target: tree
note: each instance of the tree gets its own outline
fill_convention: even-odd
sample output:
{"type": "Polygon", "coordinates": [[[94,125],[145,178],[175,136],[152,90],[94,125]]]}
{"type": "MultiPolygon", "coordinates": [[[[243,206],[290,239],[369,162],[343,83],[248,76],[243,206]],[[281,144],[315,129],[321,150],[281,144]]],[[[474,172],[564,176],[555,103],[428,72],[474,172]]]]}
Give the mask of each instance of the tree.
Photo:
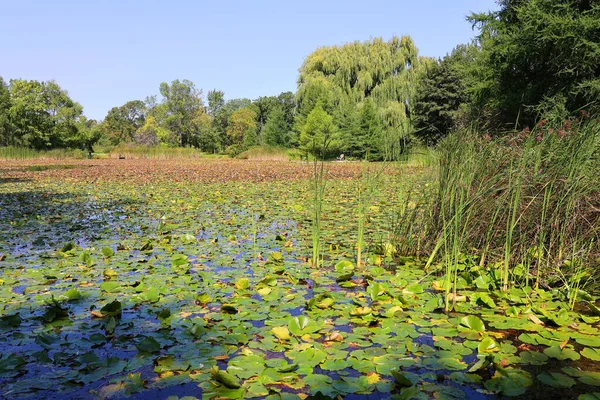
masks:
{"type": "Polygon", "coordinates": [[[134,140],[136,144],[140,145],[149,146],[154,146],[160,143],[170,143],[171,141],[170,136],[170,131],[163,129],[152,115],[149,115],[146,119],[143,126],[139,128],[136,132],[134,136],[134,140]]]}
{"type": "Polygon", "coordinates": [[[253,101],[252,104],[255,108],[256,113],[257,129],[259,136],[263,137],[262,130],[263,128],[274,109],[280,106],[278,98],[275,96],[263,96],[253,101]]]}
{"type": "Polygon", "coordinates": [[[9,122],[9,110],[11,106],[9,87],[0,75],[0,145],[7,146],[13,144],[12,130],[11,130],[9,122]]]}
{"type": "Polygon", "coordinates": [[[338,142],[337,128],[333,122],[333,117],[326,112],[319,102],[307,117],[304,125],[300,134],[300,147],[303,151],[316,157],[322,159],[335,152],[339,146],[338,142]]]}
{"type": "MultiPolygon", "coordinates": [[[[372,132],[357,132],[350,134],[356,126],[356,114],[352,107],[362,106],[368,98],[373,102],[377,115],[381,108],[390,107],[390,102],[396,103],[391,107],[395,110],[402,109],[397,115],[405,119],[408,123],[418,80],[429,60],[418,56],[418,52],[411,38],[406,36],[401,38],[395,37],[388,41],[378,38],[369,41],[349,43],[341,46],[321,47],[307,57],[300,70],[300,75],[298,83],[296,129],[301,130],[305,123],[306,117],[319,102],[326,112],[333,116],[346,141],[352,139],[352,143],[343,143],[343,146],[359,156],[363,156],[367,150],[358,148],[369,144],[358,136],[367,136],[375,140],[372,132]],[[345,121],[346,116],[351,120],[345,121]]],[[[379,152],[392,153],[388,150],[379,149],[380,145],[386,146],[389,142],[379,137],[377,148],[379,152]]],[[[370,104],[367,109],[372,112],[370,104]]]]}
{"type": "Polygon", "coordinates": [[[11,144],[43,149],[68,146],[76,141],[78,134],[77,123],[82,113],[82,107],[71,99],[66,91],[52,81],[45,82],[21,80],[10,80],[10,93],[11,105],[8,111],[9,122],[12,128],[11,144]]]}
{"type": "Polygon", "coordinates": [[[208,115],[214,117],[225,104],[224,95],[224,91],[218,91],[215,89],[208,92],[207,98],[208,102],[208,107],[207,111],[208,115]]]}
{"type": "Polygon", "coordinates": [[[415,136],[425,144],[434,145],[459,125],[460,119],[471,102],[470,92],[474,85],[472,78],[473,72],[471,66],[475,63],[480,52],[480,48],[475,45],[459,45],[448,55],[442,60],[434,64],[429,68],[419,84],[413,111],[413,120],[415,128],[415,136]]]}
{"type": "Polygon", "coordinates": [[[249,107],[244,107],[234,112],[231,116],[227,132],[232,144],[238,145],[243,143],[246,137],[249,136],[253,141],[252,137],[256,135],[256,129],[257,125],[255,120],[256,116],[255,112],[249,107]]]}
{"type": "Polygon", "coordinates": [[[145,123],[148,108],[144,102],[139,100],[132,100],[119,107],[113,107],[107,114],[103,122],[104,128],[110,142],[114,145],[121,143],[125,143],[134,141],[134,135],[145,123]]]}
{"type": "Polygon", "coordinates": [[[211,115],[204,113],[199,113],[193,121],[197,133],[195,146],[206,152],[215,153],[219,150],[221,145],[219,136],[214,127],[214,120],[211,115]]]}
{"type": "Polygon", "coordinates": [[[232,116],[236,111],[246,107],[251,107],[251,100],[247,99],[233,99],[226,102],[217,110],[213,116],[214,120],[213,125],[219,138],[220,143],[227,146],[232,144],[231,138],[227,133],[232,116]]]}
{"type": "Polygon", "coordinates": [[[88,119],[82,115],[77,123],[77,129],[78,133],[77,137],[73,137],[71,142],[68,147],[77,147],[92,153],[94,145],[99,142],[104,134],[104,131],[101,125],[96,120],[88,119]]]}
{"type": "Polygon", "coordinates": [[[479,40],[483,49],[483,62],[488,71],[487,77],[479,86],[475,97],[482,107],[486,107],[498,116],[499,121],[512,125],[532,125],[541,114],[551,115],[558,113],[559,118],[563,117],[591,104],[597,104],[600,92],[600,2],[585,0],[502,0],[498,11],[470,16],[469,20],[480,29],[479,40]]]}
{"type": "Polygon", "coordinates": [[[354,138],[353,147],[353,155],[363,158],[367,156],[368,152],[370,160],[381,160],[383,150],[382,131],[382,125],[378,113],[378,109],[375,103],[371,98],[367,98],[362,105],[360,115],[360,131],[354,138]]]}
{"type": "Polygon", "coordinates": [[[262,131],[262,136],[265,144],[271,146],[288,146],[290,142],[290,131],[291,127],[286,119],[286,115],[282,106],[277,106],[270,114],[262,131]]]}
{"type": "Polygon", "coordinates": [[[169,84],[164,82],[160,84],[160,92],[163,97],[163,101],[166,111],[166,117],[163,123],[165,127],[176,135],[178,144],[183,147],[192,144],[192,139],[194,126],[192,122],[198,112],[202,110],[203,106],[201,98],[202,94],[201,90],[195,88],[193,82],[186,80],[181,81],[175,80],[169,84]]]}

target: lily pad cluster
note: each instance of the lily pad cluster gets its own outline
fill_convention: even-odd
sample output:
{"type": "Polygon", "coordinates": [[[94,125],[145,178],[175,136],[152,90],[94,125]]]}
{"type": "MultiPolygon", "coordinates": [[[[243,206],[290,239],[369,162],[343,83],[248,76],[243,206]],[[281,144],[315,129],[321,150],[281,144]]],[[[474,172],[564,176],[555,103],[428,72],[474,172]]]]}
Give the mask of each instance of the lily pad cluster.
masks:
{"type": "Polygon", "coordinates": [[[11,182],[0,185],[0,395],[7,398],[78,397],[116,398],[148,396],[215,399],[240,398],[294,399],[376,395],[382,398],[493,398],[497,396],[526,396],[532,392],[569,398],[594,399],[600,391],[600,335],[594,297],[584,297],[574,311],[559,291],[525,288],[504,292],[497,287],[492,273],[472,269],[462,274],[451,312],[443,312],[447,300],[441,268],[425,268],[425,261],[396,254],[385,236],[401,188],[392,177],[380,187],[368,216],[366,266],[355,266],[356,217],[353,179],[331,179],[323,225],[324,267],[312,269],[307,257],[310,253],[310,197],[304,180],[282,180],[248,185],[237,182],[189,184],[145,182],[132,188],[115,182],[11,182]]]}

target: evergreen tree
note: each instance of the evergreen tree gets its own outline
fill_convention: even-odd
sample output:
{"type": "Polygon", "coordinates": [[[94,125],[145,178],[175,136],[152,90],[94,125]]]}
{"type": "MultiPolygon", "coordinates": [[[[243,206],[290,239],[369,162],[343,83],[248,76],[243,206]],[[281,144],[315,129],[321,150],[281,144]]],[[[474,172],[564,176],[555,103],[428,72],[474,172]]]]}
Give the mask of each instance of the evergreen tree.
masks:
{"type": "Polygon", "coordinates": [[[289,132],[290,130],[290,126],[286,120],[284,111],[282,107],[276,107],[271,113],[262,131],[262,136],[265,144],[271,146],[288,146],[290,142],[289,132]]]}

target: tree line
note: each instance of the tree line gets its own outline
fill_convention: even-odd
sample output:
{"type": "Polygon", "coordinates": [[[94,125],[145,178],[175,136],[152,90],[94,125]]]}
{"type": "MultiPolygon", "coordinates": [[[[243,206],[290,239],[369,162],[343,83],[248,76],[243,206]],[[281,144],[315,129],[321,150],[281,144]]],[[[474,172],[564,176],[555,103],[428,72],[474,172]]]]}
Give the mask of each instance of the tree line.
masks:
{"type": "Polygon", "coordinates": [[[415,43],[407,36],[322,47],[307,56],[299,72],[297,91],[250,99],[226,99],[223,91],[211,90],[206,95],[189,80],[165,82],[159,86],[159,95],[131,101],[111,109],[102,121],[89,120],[83,114],[83,108],[56,83],[17,79],[6,82],[0,77],[0,145],[45,149],[65,147],[82,148],[91,151],[96,143],[118,145],[124,143],[152,146],[156,145],[194,147],[206,152],[236,155],[253,146],[260,145],[295,148],[329,157],[343,153],[350,157],[378,160],[395,158],[415,142],[433,146],[453,130],[471,128],[493,134],[516,128],[532,127],[538,120],[561,121],[583,111],[595,111],[600,92],[600,3],[589,0],[500,0],[498,11],[469,15],[468,20],[478,32],[472,43],[459,45],[441,60],[419,56],[415,43]]]}

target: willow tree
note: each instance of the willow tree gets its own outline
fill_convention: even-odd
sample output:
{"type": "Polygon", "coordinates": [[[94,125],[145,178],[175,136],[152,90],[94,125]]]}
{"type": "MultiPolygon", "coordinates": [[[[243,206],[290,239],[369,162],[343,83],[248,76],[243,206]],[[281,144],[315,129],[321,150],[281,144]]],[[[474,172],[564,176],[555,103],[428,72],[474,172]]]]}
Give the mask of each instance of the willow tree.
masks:
{"type": "Polygon", "coordinates": [[[371,141],[365,141],[367,148],[358,150],[355,143],[345,143],[345,149],[351,155],[361,157],[369,150],[375,150],[383,157],[391,156],[405,140],[410,131],[410,110],[416,91],[416,83],[422,73],[426,60],[418,56],[418,52],[410,36],[394,37],[388,41],[378,38],[364,42],[354,42],[339,46],[321,47],[307,57],[300,69],[297,98],[298,102],[297,126],[302,126],[307,116],[318,102],[322,103],[324,110],[333,115],[336,123],[344,133],[344,137],[349,138],[366,134],[362,132],[350,132],[361,127],[353,121],[345,121],[346,118],[356,118],[356,112],[349,111],[349,107],[354,107],[361,111],[367,98],[375,104],[382,131],[377,149],[369,149],[376,145],[371,141]]]}

